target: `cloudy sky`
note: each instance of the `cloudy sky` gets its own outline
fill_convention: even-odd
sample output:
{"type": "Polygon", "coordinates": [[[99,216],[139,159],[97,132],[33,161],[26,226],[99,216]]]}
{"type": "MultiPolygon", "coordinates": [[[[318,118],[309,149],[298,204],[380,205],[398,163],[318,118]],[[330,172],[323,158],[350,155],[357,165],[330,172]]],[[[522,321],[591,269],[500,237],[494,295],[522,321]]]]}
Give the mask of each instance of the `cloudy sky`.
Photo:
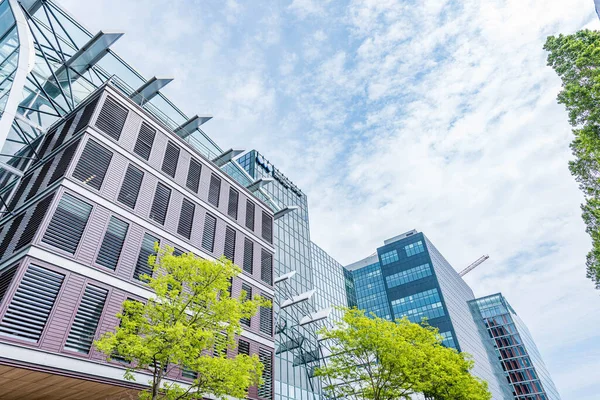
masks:
{"type": "Polygon", "coordinates": [[[554,101],[561,83],[546,63],[542,47],[547,35],[573,32],[584,27],[600,29],[591,0],[381,0],[341,1],[283,0],[273,1],[61,0],[62,5],[91,30],[123,30],[126,34],[114,47],[145,76],[170,75],[176,79],[164,92],[189,114],[212,113],[215,117],[204,128],[223,148],[257,148],[309,195],[312,239],[345,265],[371,253],[384,239],[414,228],[425,232],[456,269],[461,269],[485,253],[491,258],[466,278],[478,296],[502,291],[530,327],[564,400],[593,400],[600,394],[600,294],[585,277],[584,257],[591,246],[580,218],[581,195],[567,168],[571,135],[564,109],[554,101]]]}

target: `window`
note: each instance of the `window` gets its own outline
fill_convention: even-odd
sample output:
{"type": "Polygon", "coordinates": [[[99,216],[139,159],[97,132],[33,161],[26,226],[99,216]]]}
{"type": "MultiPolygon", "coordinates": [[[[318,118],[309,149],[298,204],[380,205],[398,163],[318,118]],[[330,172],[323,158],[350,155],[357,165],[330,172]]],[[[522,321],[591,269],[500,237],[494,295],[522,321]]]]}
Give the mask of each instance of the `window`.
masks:
{"type": "Polygon", "coordinates": [[[166,186],[160,182],[158,182],[155,192],[154,198],[149,217],[164,226],[169,203],[171,194],[171,190],[166,186]]]}
{"type": "Polygon", "coordinates": [[[221,184],[221,179],[216,176],[217,175],[211,174],[211,178],[210,183],[208,197],[208,202],[214,206],[217,207],[219,206],[220,190],[221,184]]]}
{"type": "Polygon", "coordinates": [[[78,139],[70,145],[64,149],[61,155],[59,160],[57,161],[55,169],[48,183],[50,185],[59,179],[64,177],[65,173],[71,162],[74,154],[79,144],[80,140],[78,139]]]}
{"type": "Polygon", "coordinates": [[[0,271],[0,304],[2,304],[4,297],[8,291],[16,272],[18,267],[18,264],[11,267],[6,268],[0,271]]]}
{"type": "Polygon", "coordinates": [[[13,220],[0,245],[0,258],[5,255],[9,245],[10,244],[24,217],[25,213],[21,213],[20,215],[16,216],[13,220]]]}
{"type": "Polygon", "coordinates": [[[216,225],[217,221],[215,217],[207,213],[205,219],[202,242],[202,247],[210,252],[214,252],[214,244],[216,225]]]}
{"type": "Polygon", "coordinates": [[[27,201],[35,196],[38,192],[49,170],[53,163],[54,159],[52,159],[45,162],[44,164],[40,169],[38,174],[25,199],[27,201]]]}
{"type": "Polygon", "coordinates": [[[189,368],[183,367],[182,370],[182,377],[190,379],[196,379],[197,377],[197,373],[189,368]]]}
{"type": "Polygon", "coordinates": [[[75,253],[86,226],[92,209],[91,205],[80,200],[67,193],[65,193],[62,197],[54,214],[49,224],[42,241],[48,244],[71,254],[75,253]]]}
{"type": "Polygon", "coordinates": [[[93,140],[89,140],[85,147],[73,172],[73,177],[94,188],[95,189],[100,190],[102,184],[112,158],[113,153],[102,146],[93,140]]]}
{"type": "MultiPolygon", "coordinates": [[[[245,300],[250,300],[252,297],[252,287],[246,283],[242,283],[242,291],[245,292],[245,300]]],[[[251,323],[251,319],[249,318],[242,318],[240,321],[241,324],[250,327],[251,323]]]]}
{"type": "Polygon", "coordinates": [[[438,291],[436,288],[391,301],[392,308],[397,319],[406,315],[411,322],[420,322],[424,318],[432,319],[446,315],[445,314],[438,291]]]}
{"type": "Polygon", "coordinates": [[[225,334],[221,333],[217,333],[214,337],[214,341],[213,354],[214,357],[227,356],[227,337],[225,334]]]}
{"type": "Polygon", "coordinates": [[[146,160],[148,160],[151,153],[152,148],[156,133],[156,130],[152,128],[144,122],[142,122],[135,145],[133,149],[134,153],[146,160]]]}
{"type": "Polygon", "coordinates": [[[247,200],[246,203],[246,211],[245,224],[248,229],[253,230],[254,230],[255,218],[255,204],[249,200],[247,200]]]}
{"type": "Polygon", "coordinates": [[[32,241],[41,223],[44,218],[49,207],[54,197],[54,193],[52,193],[37,204],[14,250],[16,251],[30,244],[32,241]]]}
{"type": "Polygon", "coordinates": [[[250,343],[244,340],[240,339],[238,341],[238,354],[246,355],[249,356],[250,354],[250,343]]]}
{"type": "Polygon", "coordinates": [[[156,255],[154,250],[154,246],[156,242],[161,243],[159,239],[147,233],[144,236],[134,271],[134,278],[141,281],[141,276],[145,274],[152,276],[153,269],[148,262],[148,258],[152,255],[156,255]]]}
{"type": "Polygon", "coordinates": [[[120,190],[118,196],[117,200],[121,203],[134,210],[137,200],[142,182],[144,174],[141,170],[134,166],[129,164],[120,190]]]}
{"type": "Polygon", "coordinates": [[[83,128],[83,127],[88,125],[93,113],[100,98],[99,94],[92,100],[87,104],[80,118],[74,131],[74,134],[83,128]]]}
{"type": "Polygon", "coordinates": [[[251,274],[253,273],[253,254],[254,244],[250,239],[246,238],[244,240],[244,249],[243,266],[243,270],[248,273],[251,274]]]}
{"type": "Polygon", "coordinates": [[[41,336],[53,307],[64,278],[64,276],[51,270],[33,265],[29,265],[11,301],[0,325],[0,332],[8,335],[15,336],[30,341],[37,342],[41,336]],[[35,293],[35,301],[32,301],[31,294],[35,293]]]}
{"type": "Polygon", "coordinates": [[[265,212],[263,210],[262,217],[262,238],[269,242],[269,243],[273,243],[273,221],[272,217],[265,212]]]}
{"type": "MultiPolygon", "coordinates": [[[[273,312],[272,308],[268,307],[264,307],[260,306],[260,331],[264,334],[269,335],[267,336],[272,336],[273,332],[272,333],[273,325],[273,312]]],[[[273,300],[263,295],[261,296],[269,300],[273,300]]]]}
{"type": "Polygon", "coordinates": [[[112,215],[105,234],[95,263],[115,271],[118,262],[129,226],[129,224],[113,216],[112,215]]]}
{"type": "Polygon", "coordinates": [[[387,285],[389,288],[397,286],[411,282],[432,275],[432,273],[429,263],[418,266],[386,277],[387,285]]]}
{"type": "Polygon", "coordinates": [[[397,251],[394,249],[381,255],[381,261],[382,265],[386,265],[396,261],[399,259],[397,251]]]}
{"type": "Polygon", "coordinates": [[[263,382],[258,388],[258,396],[265,399],[272,400],[272,353],[269,351],[261,348],[259,351],[259,359],[264,367],[262,375],[263,382]]]}
{"type": "Polygon", "coordinates": [[[238,205],[239,195],[238,191],[232,188],[230,188],[229,194],[228,211],[228,215],[235,220],[237,219],[238,213],[238,205]]]}
{"type": "Polygon", "coordinates": [[[178,233],[186,238],[190,239],[192,229],[195,210],[195,204],[187,199],[184,198],[182,204],[178,226],[178,233]]]}
{"type": "Polygon", "coordinates": [[[186,186],[190,189],[195,193],[197,193],[199,188],[199,184],[201,175],[201,170],[202,166],[199,162],[192,158],[189,165],[187,178],[186,182],[186,186]]]}
{"type": "Polygon", "coordinates": [[[261,249],[261,280],[262,280],[272,286],[273,262],[273,256],[269,252],[264,249],[261,249]]]}
{"type": "Polygon", "coordinates": [[[413,243],[405,246],[404,248],[406,252],[407,257],[418,254],[424,252],[424,247],[421,240],[417,242],[413,243]]]}
{"type": "Polygon", "coordinates": [[[91,285],[86,286],[86,287],[74,320],[66,341],[65,348],[81,353],[88,354],[90,350],[105,303],[107,295],[107,290],[91,285]]]}
{"type": "Polygon", "coordinates": [[[174,178],[176,173],[178,160],[179,159],[180,149],[176,145],[171,142],[168,142],[165,152],[162,167],[162,171],[168,175],[174,178]]]}
{"type": "Polygon", "coordinates": [[[112,138],[118,142],[128,114],[128,110],[118,104],[116,101],[109,97],[107,97],[104,103],[96,121],[95,126],[112,138]]]}
{"type": "Polygon", "coordinates": [[[456,350],[456,345],[451,331],[446,331],[448,332],[443,332],[439,334],[443,337],[442,345],[446,347],[455,348],[456,350]]]}
{"type": "Polygon", "coordinates": [[[226,228],[225,235],[224,256],[233,262],[235,257],[235,251],[236,231],[232,228],[228,226],[226,228]]]}

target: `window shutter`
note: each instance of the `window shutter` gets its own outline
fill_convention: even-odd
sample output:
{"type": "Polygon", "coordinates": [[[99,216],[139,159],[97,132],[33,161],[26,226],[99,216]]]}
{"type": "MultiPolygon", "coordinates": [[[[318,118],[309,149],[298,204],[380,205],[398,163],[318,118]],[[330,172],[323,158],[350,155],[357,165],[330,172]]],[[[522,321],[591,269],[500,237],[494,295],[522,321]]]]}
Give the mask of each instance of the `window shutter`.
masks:
{"type": "Polygon", "coordinates": [[[123,128],[128,114],[128,110],[119,105],[116,101],[109,97],[107,97],[97,118],[95,126],[100,129],[109,136],[115,140],[119,140],[123,128]]]}
{"type": "Polygon", "coordinates": [[[65,122],[61,129],[61,132],[57,138],[54,145],[52,150],[58,149],[57,148],[61,145],[62,145],[69,131],[74,119],[75,115],[73,115],[65,121],[65,122]]]}
{"type": "Polygon", "coordinates": [[[253,254],[254,244],[250,239],[246,238],[244,238],[244,249],[243,266],[243,270],[251,274],[253,273],[253,254]]]}
{"type": "Polygon", "coordinates": [[[190,379],[196,379],[197,377],[197,373],[189,368],[183,367],[182,370],[182,377],[190,379]]]}
{"type": "Polygon", "coordinates": [[[48,269],[32,265],[30,265],[27,270],[18,286],[17,290],[11,301],[0,325],[0,332],[10,335],[37,342],[41,335],[55,302],[56,298],[61,287],[64,276],[48,269]]]}
{"type": "Polygon", "coordinates": [[[183,236],[189,239],[191,237],[195,208],[195,204],[188,200],[184,198],[182,204],[182,206],[178,226],[178,233],[183,236]]]}
{"type": "Polygon", "coordinates": [[[250,343],[244,340],[240,339],[238,341],[238,354],[246,355],[249,356],[250,354],[250,343]]]}
{"type": "Polygon", "coordinates": [[[186,186],[190,189],[195,193],[198,192],[201,173],[202,165],[193,158],[190,161],[187,178],[186,182],[186,186]]]}
{"type": "Polygon", "coordinates": [[[50,160],[47,160],[44,164],[40,169],[38,174],[25,199],[27,201],[35,196],[38,192],[50,168],[53,163],[54,159],[50,160]]]}
{"type": "Polygon", "coordinates": [[[141,247],[138,257],[134,273],[134,278],[141,281],[140,277],[145,274],[152,276],[153,268],[148,264],[148,260],[149,256],[156,254],[154,250],[154,245],[156,241],[160,243],[159,239],[147,233],[144,236],[141,247]]]}
{"type": "Polygon", "coordinates": [[[202,242],[202,247],[210,252],[214,252],[214,244],[216,225],[217,221],[215,217],[207,213],[205,219],[202,242]]]}
{"type": "Polygon", "coordinates": [[[217,175],[212,174],[211,177],[208,196],[208,202],[214,206],[217,207],[219,206],[220,190],[221,184],[221,179],[216,176],[217,175]]]}
{"type": "Polygon", "coordinates": [[[171,189],[170,189],[162,183],[158,182],[155,192],[154,198],[150,213],[150,218],[163,225],[165,221],[171,194],[171,189]]]}
{"type": "Polygon", "coordinates": [[[272,285],[273,263],[273,256],[267,251],[265,249],[261,249],[261,279],[268,284],[272,285]]]}
{"type": "Polygon", "coordinates": [[[40,158],[34,162],[34,165],[41,161],[45,156],[47,151],[48,151],[50,144],[54,138],[55,135],[58,127],[54,127],[49,131],[45,134],[44,139],[37,153],[38,154],[40,158]]]}
{"type": "MultiPolygon", "coordinates": [[[[60,156],[60,158],[56,164],[55,170],[48,183],[48,186],[64,176],[66,171],[70,164],[74,154],[79,144],[80,138],[70,145],[64,150],[60,156]]],[[[55,157],[59,157],[58,155],[55,157]]]]}
{"type": "Polygon", "coordinates": [[[99,94],[96,98],[91,101],[86,106],[75,128],[74,133],[79,132],[83,128],[88,125],[91,118],[95,110],[97,104],[100,98],[99,94]]]}
{"type": "Polygon", "coordinates": [[[259,359],[264,367],[262,375],[263,382],[258,388],[258,396],[265,399],[272,400],[272,354],[270,351],[263,349],[259,349],[259,359]]]}
{"type": "Polygon", "coordinates": [[[8,291],[16,272],[19,265],[18,264],[13,266],[6,268],[0,272],[0,304],[2,304],[4,297],[8,291]]]}
{"type": "Polygon", "coordinates": [[[6,255],[6,252],[10,244],[24,217],[25,213],[21,213],[21,214],[14,218],[9,229],[7,231],[5,236],[0,244],[0,258],[6,255]]]}
{"type": "Polygon", "coordinates": [[[134,166],[129,163],[120,191],[118,197],[118,201],[134,210],[137,200],[142,182],[144,174],[141,170],[134,166]]]}
{"type": "Polygon", "coordinates": [[[67,193],[65,193],[62,197],[54,214],[49,224],[42,241],[48,244],[71,254],[74,254],[78,246],[92,209],[91,205],[80,200],[67,193]]]}
{"type": "Polygon", "coordinates": [[[166,173],[170,176],[174,178],[175,177],[180,150],[176,145],[171,142],[168,142],[163,161],[162,167],[162,171],[166,173]]]}
{"type": "MultiPolygon", "coordinates": [[[[252,297],[252,287],[246,283],[242,283],[242,290],[246,292],[245,300],[250,300],[252,297]]],[[[245,326],[250,327],[251,323],[251,319],[249,318],[242,318],[241,320],[240,318],[240,323],[245,326]]]]}
{"type": "Polygon", "coordinates": [[[23,177],[17,189],[14,194],[10,203],[8,206],[8,210],[14,210],[20,199],[23,195],[25,191],[25,190],[29,188],[29,183],[33,175],[34,174],[30,174],[28,175],[23,177]]]}
{"type": "MultiPolygon", "coordinates": [[[[271,336],[273,335],[273,312],[272,308],[266,307],[261,306],[259,316],[260,314],[260,331],[264,334],[271,336]]],[[[268,299],[272,301],[272,300],[261,294],[261,296],[268,299]]]]}
{"type": "Polygon", "coordinates": [[[269,242],[269,243],[273,243],[273,221],[272,217],[265,212],[263,210],[262,217],[262,238],[269,242]]]}
{"type": "Polygon", "coordinates": [[[226,356],[227,354],[227,338],[225,334],[221,333],[216,333],[214,337],[214,341],[213,354],[214,357],[226,356]]]}
{"type": "Polygon", "coordinates": [[[148,160],[151,153],[152,148],[156,133],[156,130],[152,128],[144,122],[142,122],[134,148],[134,153],[146,160],[148,160]]]}
{"type": "Polygon", "coordinates": [[[239,192],[232,188],[230,188],[229,194],[228,211],[228,215],[235,220],[237,220],[238,212],[238,210],[239,192]]]}
{"type": "Polygon", "coordinates": [[[225,235],[224,256],[233,262],[234,262],[235,252],[236,231],[227,225],[225,235]]]}
{"type": "Polygon", "coordinates": [[[112,158],[113,153],[93,140],[88,140],[85,147],[73,172],[73,177],[94,188],[100,190],[102,184],[112,158]]]}
{"type": "Polygon", "coordinates": [[[54,193],[52,193],[37,204],[23,232],[20,237],[15,249],[17,251],[31,243],[41,223],[44,218],[49,207],[54,197],[54,193]]]}
{"type": "Polygon", "coordinates": [[[253,230],[254,230],[255,220],[255,204],[249,200],[247,200],[246,205],[246,215],[245,224],[248,229],[253,230]]]}
{"type": "Polygon", "coordinates": [[[109,223],[100,248],[96,261],[96,263],[112,270],[115,270],[118,262],[129,226],[129,224],[113,216],[112,215],[109,223]]]}
{"type": "Polygon", "coordinates": [[[107,290],[91,285],[87,285],[70,331],[66,341],[65,348],[85,354],[89,353],[96,331],[105,303],[107,295],[107,290]]]}

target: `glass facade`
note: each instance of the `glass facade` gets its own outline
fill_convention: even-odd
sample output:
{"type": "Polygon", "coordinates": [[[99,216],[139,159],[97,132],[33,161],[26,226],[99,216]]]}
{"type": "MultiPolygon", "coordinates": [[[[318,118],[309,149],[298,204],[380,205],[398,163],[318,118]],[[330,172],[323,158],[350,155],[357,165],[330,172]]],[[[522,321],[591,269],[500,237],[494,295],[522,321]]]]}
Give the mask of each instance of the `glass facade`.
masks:
{"type": "Polygon", "coordinates": [[[392,318],[379,263],[377,262],[357,270],[351,272],[354,281],[356,302],[358,308],[365,310],[369,313],[373,313],[378,317],[391,320],[392,318]]]}
{"type": "Polygon", "coordinates": [[[389,288],[397,286],[421,279],[426,277],[432,275],[431,266],[427,263],[418,266],[386,277],[386,283],[389,288]]]}
{"type": "Polygon", "coordinates": [[[442,303],[437,289],[436,288],[391,301],[392,309],[395,316],[402,317],[406,316],[412,322],[420,322],[424,317],[428,320],[444,316],[445,315],[442,303]]]}
{"type": "Polygon", "coordinates": [[[12,87],[13,80],[17,70],[19,51],[19,39],[15,19],[8,0],[0,1],[0,118],[1,118],[12,87]]]}
{"type": "Polygon", "coordinates": [[[512,389],[514,400],[560,400],[560,396],[535,344],[530,332],[511,306],[501,294],[495,294],[471,301],[470,305],[475,316],[485,327],[486,335],[490,345],[495,349],[505,374],[506,378],[512,389]]]}

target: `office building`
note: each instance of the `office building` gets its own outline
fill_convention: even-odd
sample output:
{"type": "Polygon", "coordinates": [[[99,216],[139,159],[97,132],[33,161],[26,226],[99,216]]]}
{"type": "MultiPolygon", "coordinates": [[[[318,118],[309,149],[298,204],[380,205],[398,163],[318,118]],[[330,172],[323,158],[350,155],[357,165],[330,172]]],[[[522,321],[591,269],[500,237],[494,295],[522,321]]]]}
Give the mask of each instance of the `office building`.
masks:
{"type": "Polygon", "coordinates": [[[498,356],[498,362],[505,372],[507,381],[510,385],[515,400],[560,400],[560,396],[547,369],[528,329],[502,294],[498,293],[492,295],[476,299],[469,302],[474,315],[483,328],[482,333],[484,340],[488,341],[489,345],[494,348],[498,356]]]}
{"type": "Polygon", "coordinates": [[[475,363],[472,374],[488,382],[494,400],[509,399],[509,393],[502,370],[497,363],[492,349],[484,344],[467,302],[476,298],[470,288],[423,233],[413,230],[384,241],[384,245],[378,249],[374,255],[346,266],[354,286],[357,306],[379,317],[392,320],[406,316],[411,322],[419,322],[426,317],[429,324],[438,329],[444,339],[443,344],[459,351],[471,354],[475,363]]]}

